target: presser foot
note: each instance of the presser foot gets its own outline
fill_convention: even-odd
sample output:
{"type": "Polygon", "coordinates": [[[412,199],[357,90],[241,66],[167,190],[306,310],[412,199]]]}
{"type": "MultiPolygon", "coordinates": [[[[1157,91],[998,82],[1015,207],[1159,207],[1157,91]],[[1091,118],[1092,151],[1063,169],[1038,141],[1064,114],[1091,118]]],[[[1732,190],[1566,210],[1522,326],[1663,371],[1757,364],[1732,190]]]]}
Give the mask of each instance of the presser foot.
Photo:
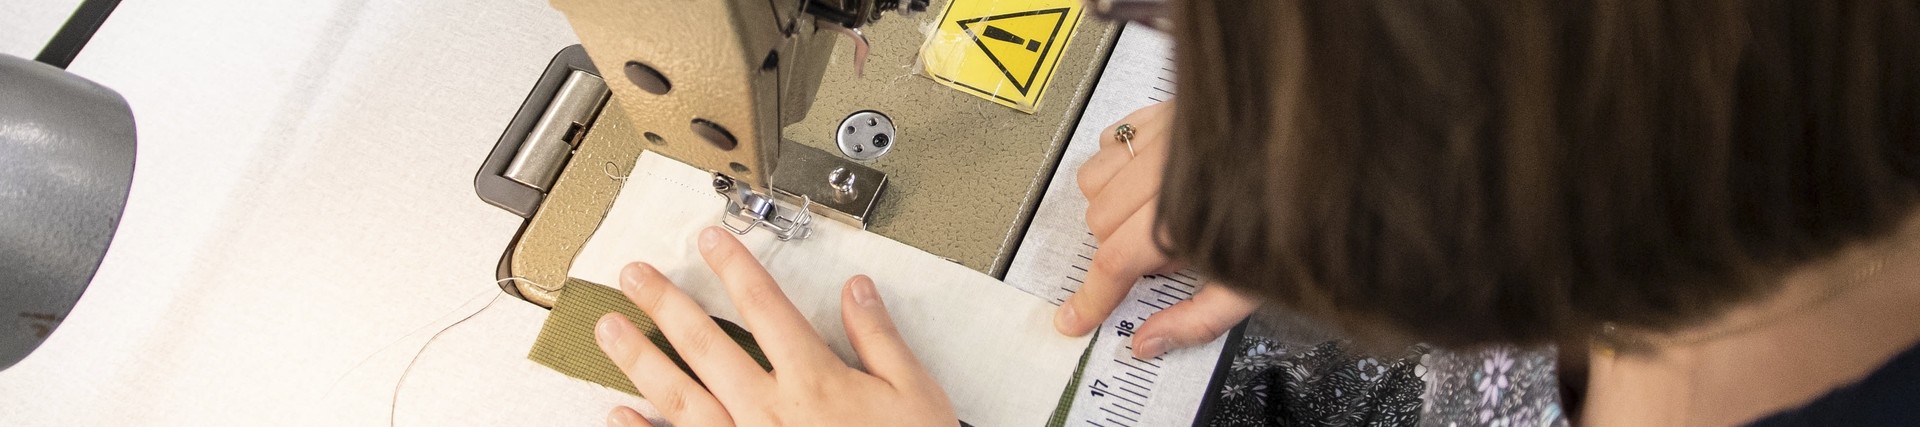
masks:
{"type": "Polygon", "coordinates": [[[782,146],[779,165],[772,178],[773,186],[769,191],[756,191],[721,173],[713,173],[713,186],[715,191],[727,197],[728,201],[721,223],[733,233],[744,235],[756,229],[766,228],[781,240],[803,239],[810,235],[812,221],[817,215],[863,229],[867,226],[876,203],[888,181],[886,174],[851,160],[836,156],[819,149],[786,141],[782,146]]]}

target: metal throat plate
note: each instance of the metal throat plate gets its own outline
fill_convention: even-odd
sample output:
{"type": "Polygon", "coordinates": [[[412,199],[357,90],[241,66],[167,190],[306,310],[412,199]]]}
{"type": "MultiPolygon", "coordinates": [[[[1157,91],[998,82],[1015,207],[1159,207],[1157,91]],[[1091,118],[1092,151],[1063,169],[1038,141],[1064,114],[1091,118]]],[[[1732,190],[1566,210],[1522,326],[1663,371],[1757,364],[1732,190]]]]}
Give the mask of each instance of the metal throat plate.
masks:
{"type": "Polygon", "coordinates": [[[813,213],[863,229],[887,184],[887,176],[882,172],[816,148],[789,141],[784,141],[778,166],[772,179],[776,198],[795,206],[811,204],[813,213]]]}

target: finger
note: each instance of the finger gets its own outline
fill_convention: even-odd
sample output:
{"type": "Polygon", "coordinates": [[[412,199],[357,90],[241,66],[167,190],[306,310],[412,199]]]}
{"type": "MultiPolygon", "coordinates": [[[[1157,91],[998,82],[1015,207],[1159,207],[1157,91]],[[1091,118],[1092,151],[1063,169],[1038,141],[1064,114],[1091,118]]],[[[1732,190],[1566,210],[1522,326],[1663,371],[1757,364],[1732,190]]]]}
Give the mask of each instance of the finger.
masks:
{"type": "Polygon", "coordinates": [[[1160,168],[1164,163],[1153,157],[1164,156],[1165,147],[1164,145],[1140,153],[1142,158],[1128,163],[1110,182],[1104,190],[1091,198],[1085,215],[1087,224],[1097,241],[1103,242],[1123,223],[1137,211],[1156,197],[1159,193],[1163,174],[1160,168]]]}
{"type": "Polygon", "coordinates": [[[650,265],[634,262],[622,270],[622,290],[643,312],[652,318],[674,349],[719,401],[737,402],[767,388],[772,380],[715,322],[698,304],[650,265]]]}
{"type": "Polygon", "coordinates": [[[828,348],[804,316],[800,313],[757,259],[732,234],[717,227],[708,227],[699,234],[700,253],[710,267],[718,276],[733,303],[776,371],[786,367],[795,367],[788,372],[816,372],[815,366],[844,365],[828,348]]]}
{"type": "Polygon", "coordinates": [[[1081,189],[1081,195],[1090,198],[1106,187],[1106,181],[1113,178],[1115,173],[1119,173],[1119,168],[1127,164],[1127,152],[1119,152],[1116,157],[1113,150],[1106,148],[1100,148],[1100,152],[1095,152],[1089,159],[1073,172],[1073,180],[1081,189]]]}
{"type": "Polygon", "coordinates": [[[867,372],[899,388],[910,387],[924,387],[934,383],[929,375],[902,339],[871,279],[865,276],[856,276],[847,282],[843,288],[841,305],[843,321],[850,343],[865,366],[867,372]]]}
{"type": "Polygon", "coordinates": [[[1138,211],[1129,219],[1104,243],[1096,250],[1083,284],[1056,312],[1055,328],[1062,333],[1071,336],[1084,335],[1098,326],[1126,296],[1133,284],[1142,276],[1170,263],[1152,240],[1152,222],[1153,208],[1149,206],[1138,211]]]}
{"type": "Polygon", "coordinates": [[[1133,337],[1132,347],[1136,358],[1150,359],[1171,350],[1204,344],[1212,341],[1225,333],[1253,312],[1259,305],[1256,300],[1229,288],[1211,282],[1201,288],[1191,299],[1176,304],[1149,317],[1133,337]]]}
{"type": "Polygon", "coordinates": [[[1131,162],[1141,150],[1151,146],[1165,145],[1171,123],[1167,115],[1173,110],[1171,101],[1145,107],[1132,113],[1104,129],[1100,135],[1100,149],[1082,165],[1076,177],[1083,194],[1089,197],[1102,192],[1112,177],[1126,164],[1131,162]],[[1131,149],[1117,138],[1116,131],[1121,124],[1131,124],[1135,130],[1131,149]]]}
{"type": "Polygon", "coordinates": [[[618,406],[608,414],[607,423],[609,427],[651,427],[654,425],[645,419],[641,414],[629,407],[623,406],[618,406]]]}
{"type": "MultiPolygon", "coordinates": [[[[1132,156],[1126,152],[1124,147],[1116,147],[1102,142],[1102,148],[1090,157],[1077,169],[1075,177],[1080,190],[1085,197],[1092,198],[1103,190],[1108,180],[1130,161],[1132,156]]],[[[1103,141],[1113,139],[1112,134],[1108,133],[1103,136],[1103,141]]]]}
{"type": "Polygon", "coordinates": [[[596,326],[596,341],[609,358],[630,379],[637,390],[669,420],[679,424],[697,420],[727,420],[728,416],[724,408],[714,397],[684,373],[627,318],[617,313],[609,313],[601,318],[596,326]]]}

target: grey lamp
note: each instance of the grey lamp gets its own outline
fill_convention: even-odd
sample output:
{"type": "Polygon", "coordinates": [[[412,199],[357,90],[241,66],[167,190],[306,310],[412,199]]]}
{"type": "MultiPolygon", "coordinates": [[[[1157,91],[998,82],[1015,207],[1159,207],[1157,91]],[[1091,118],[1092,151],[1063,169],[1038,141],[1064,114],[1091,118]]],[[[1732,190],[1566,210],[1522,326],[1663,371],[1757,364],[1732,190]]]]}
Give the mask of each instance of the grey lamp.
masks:
{"type": "Polygon", "coordinates": [[[102,261],[125,206],[131,182],[136,151],[134,118],[126,101],[114,91],[50,65],[0,53],[0,370],[16,364],[46,340],[66,317],[88,285],[102,261]]]}

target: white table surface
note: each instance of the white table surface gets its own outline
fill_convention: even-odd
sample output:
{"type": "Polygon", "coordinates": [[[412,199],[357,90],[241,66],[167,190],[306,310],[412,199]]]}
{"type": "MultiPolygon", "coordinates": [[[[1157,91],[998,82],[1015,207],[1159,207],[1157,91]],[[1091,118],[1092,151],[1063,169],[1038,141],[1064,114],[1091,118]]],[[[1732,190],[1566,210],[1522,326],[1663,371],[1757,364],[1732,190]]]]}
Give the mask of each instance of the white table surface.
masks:
{"type": "Polygon", "coordinates": [[[0,3],[0,53],[30,59],[34,58],[75,10],[82,0],[7,0],[0,3]]]}
{"type": "MultiPolygon", "coordinates": [[[[69,69],[119,91],[129,101],[139,126],[137,166],[128,207],[102,268],[70,317],[35,354],[0,374],[0,425],[385,425],[389,395],[402,367],[432,331],[485,302],[497,260],[521,219],[477,200],[471,186],[472,175],[552,54],[577,41],[562,17],[540,0],[125,0],[69,69]]],[[[440,339],[413,370],[399,416],[401,425],[489,422],[502,424],[599,425],[610,402],[631,401],[632,397],[567,379],[526,362],[524,356],[544,312],[518,300],[504,299],[440,339]],[[530,398],[514,387],[561,389],[560,395],[530,398]]]]}

